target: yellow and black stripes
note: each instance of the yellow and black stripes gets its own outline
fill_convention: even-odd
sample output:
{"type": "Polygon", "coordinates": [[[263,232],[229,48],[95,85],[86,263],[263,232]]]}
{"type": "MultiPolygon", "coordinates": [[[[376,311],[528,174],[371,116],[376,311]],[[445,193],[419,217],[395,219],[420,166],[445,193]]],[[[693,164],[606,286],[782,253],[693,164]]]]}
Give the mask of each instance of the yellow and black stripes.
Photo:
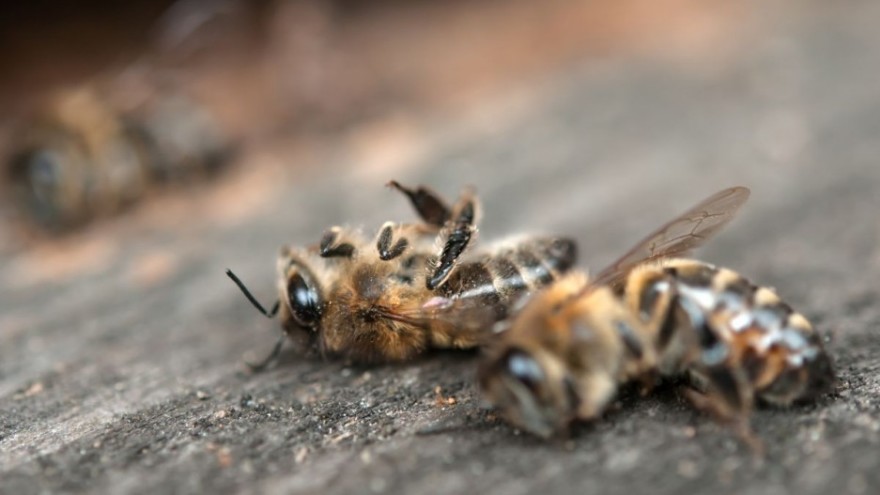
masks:
{"type": "Polygon", "coordinates": [[[826,391],[834,376],[830,361],[817,334],[803,315],[795,312],[769,288],[756,286],[735,272],[695,260],[673,259],[639,267],[630,275],[625,291],[627,303],[654,329],[657,349],[661,356],[661,374],[674,374],[686,371],[723,401],[723,410],[734,415],[747,411],[755,398],[778,404],[787,404],[826,391]]]}
{"type": "Polygon", "coordinates": [[[511,247],[490,251],[474,260],[462,263],[456,266],[443,285],[436,290],[438,294],[448,298],[465,299],[474,299],[477,303],[493,309],[498,320],[507,316],[510,306],[521,296],[546,285],[571,268],[576,258],[576,247],[574,241],[562,238],[532,238],[521,240],[511,247]]]}

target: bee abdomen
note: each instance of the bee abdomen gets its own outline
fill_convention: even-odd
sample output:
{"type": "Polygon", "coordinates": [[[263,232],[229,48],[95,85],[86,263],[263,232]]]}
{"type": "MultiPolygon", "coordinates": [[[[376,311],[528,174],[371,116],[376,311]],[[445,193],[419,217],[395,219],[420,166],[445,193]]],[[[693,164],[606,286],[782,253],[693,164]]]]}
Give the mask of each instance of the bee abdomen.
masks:
{"type": "Polygon", "coordinates": [[[495,286],[505,301],[514,301],[525,292],[533,291],[546,285],[555,280],[573,266],[576,258],[576,246],[573,240],[565,239],[551,239],[541,238],[521,243],[514,249],[502,251],[488,260],[487,265],[493,275],[495,286]]]}
{"type": "Polygon", "coordinates": [[[507,316],[507,308],[506,301],[502,299],[494,284],[494,278],[486,263],[479,261],[460,263],[439,290],[446,297],[472,300],[478,304],[492,309],[498,321],[507,316]]]}
{"type": "Polygon", "coordinates": [[[645,320],[654,322],[656,327],[658,351],[665,354],[666,369],[675,372],[694,365],[707,369],[720,366],[735,369],[746,376],[755,395],[773,403],[785,404],[824,392],[835,381],[830,359],[821,344],[821,340],[805,317],[795,312],[769,288],[757,286],[733,271],[691,260],[672,260],[659,265],[642,269],[634,273],[627,290],[635,292],[632,302],[645,320]],[[681,349],[689,345],[696,353],[681,349]]]}
{"type": "Polygon", "coordinates": [[[576,258],[576,246],[573,240],[567,239],[547,239],[543,238],[521,243],[514,249],[507,251],[503,251],[491,259],[488,264],[492,267],[500,289],[509,288],[516,290],[533,290],[546,285],[554,280],[573,266],[576,258]]]}
{"type": "Polygon", "coordinates": [[[834,382],[834,373],[830,359],[821,342],[821,337],[802,314],[796,312],[770,289],[753,285],[742,277],[726,269],[720,272],[729,280],[721,286],[727,299],[721,301],[715,311],[727,323],[726,327],[732,333],[731,340],[736,352],[734,357],[743,356],[752,356],[751,361],[756,364],[747,370],[758,396],[771,403],[786,404],[826,392],[834,382]]]}
{"type": "Polygon", "coordinates": [[[493,308],[497,319],[502,319],[508,315],[510,305],[522,295],[548,284],[557,278],[574,264],[576,253],[575,243],[568,239],[546,239],[542,238],[519,243],[515,247],[488,255],[479,260],[459,264],[440,290],[444,296],[475,300],[480,304],[493,308]]]}

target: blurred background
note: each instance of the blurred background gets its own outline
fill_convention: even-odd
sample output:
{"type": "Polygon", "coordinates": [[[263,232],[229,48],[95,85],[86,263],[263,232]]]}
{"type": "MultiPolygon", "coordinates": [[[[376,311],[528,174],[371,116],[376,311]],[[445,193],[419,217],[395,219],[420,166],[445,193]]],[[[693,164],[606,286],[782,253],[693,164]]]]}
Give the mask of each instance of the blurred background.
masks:
{"type": "Polygon", "coordinates": [[[291,178],[310,165],[344,162],[349,168],[375,167],[389,175],[395,167],[413,167],[439,127],[455,130],[482,120],[503,121],[529,104],[529,98],[545,91],[550,75],[592,59],[598,60],[627,53],[649,53],[651,58],[685,60],[692,70],[733,48],[747,8],[682,0],[605,2],[531,2],[333,1],[139,0],[125,4],[92,0],[74,6],[48,0],[15,7],[4,15],[0,45],[0,68],[5,75],[0,85],[0,142],[8,181],[4,219],[34,223],[54,233],[72,230],[120,211],[170,184],[201,182],[203,169],[220,170],[233,161],[252,169],[272,160],[291,178]]]}
{"type": "MultiPolygon", "coordinates": [[[[101,444],[160,443],[155,456],[129,460],[144,487],[160,489],[188,480],[229,489],[254,486],[280,492],[303,486],[362,488],[380,469],[357,460],[339,461],[334,451],[384,441],[376,414],[351,422],[332,411],[356,409],[360,394],[373,394],[395,427],[389,452],[431,444],[411,430],[435,415],[434,383],[458,391],[458,410],[477,411],[479,400],[467,377],[472,363],[438,360],[411,368],[371,370],[375,393],[351,383],[363,375],[289,353],[280,373],[242,377],[238,365],[242,351],[269,348],[274,322],[263,322],[222,274],[233,267],[262,301],[274,298],[274,263],[280,245],[314,243],[330,224],[362,225],[370,233],[385,221],[415,218],[403,198],[383,187],[388,180],[428,184],[450,198],[466,184],[476,185],[486,209],[480,235],[486,239],[522,231],[562,232],[579,240],[583,267],[601,267],[654,227],[715,191],[738,183],[754,190],[740,218],[704,250],[706,259],[730,266],[779,290],[822,328],[840,332],[844,382],[852,376],[851,400],[796,414],[804,421],[836,416],[839,436],[826,446],[821,433],[788,430],[790,415],[763,418],[790,447],[780,476],[728,470],[731,449],[704,439],[695,454],[687,440],[649,410],[633,413],[649,427],[611,428],[581,439],[576,453],[545,452],[542,461],[568,467],[572,477],[598,476],[637,492],[654,485],[652,477],[626,477],[630,469],[676,479],[668,492],[697,493],[725,480],[864,492],[870,481],[846,456],[879,465],[876,454],[878,417],[867,389],[876,385],[876,351],[876,279],[880,269],[880,223],[876,220],[880,118],[880,5],[875,2],[648,0],[324,0],[87,0],[74,3],[40,0],[4,7],[0,31],[0,414],[0,470],[28,483],[43,476],[45,488],[78,487],[69,480],[96,478],[108,492],[133,487],[104,456],[87,470],[101,444]],[[172,417],[213,416],[198,408],[237,402],[242,388],[283,409],[289,397],[327,404],[319,428],[307,425],[283,438],[272,435],[276,419],[252,416],[227,438],[207,427],[177,452],[175,442],[150,429],[154,405],[172,417]],[[255,467],[213,477],[216,442],[228,445],[233,459],[260,455],[255,467]],[[634,444],[655,450],[626,456],[604,450],[634,444]],[[311,469],[271,476],[300,461],[303,448],[311,469]],[[358,473],[346,481],[331,476],[341,464],[358,473]],[[853,430],[863,443],[840,454],[853,430]],[[192,403],[196,388],[217,400],[192,403]],[[340,448],[326,433],[345,435],[340,448]],[[400,407],[395,397],[416,397],[400,407]]],[[[476,492],[535,487],[533,447],[498,429],[469,432],[450,457],[466,462],[487,459],[479,444],[505,444],[515,455],[486,466],[487,477],[454,464],[447,470],[476,492]]],[[[415,491],[432,476],[413,466],[400,492],[415,491]]],[[[286,418],[288,431],[305,419],[286,418]]]]}
{"type": "MultiPolygon", "coordinates": [[[[428,182],[452,196],[463,184],[500,188],[515,165],[490,156],[464,174],[439,158],[462,143],[500,136],[537,109],[553,112],[551,100],[569,90],[589,98],[605,98],[587,86],[618,71],[624,59],[694,78],[717,77],[748,44],[749,33],[761,27],[760,13],[746,5],[682,0],[602,2],[458,1],[339,1],[138,0],[127,3],[93,0],[74,5],[49,1],[12,6],[3,17],[0,38],[0,156],[4,170],[0,180],[0,252],[14,253],[10,281],[33,279],[31,269],[75,276],[98,262],[111,245],[155,229],[170,234],[242,224],[260,216],[280,228],[307,217],[311,224],[364,222],[406,210],[377,207],[373,216],[349,215],[385,196],[379,187],[397,176],[428,182]],[[328,207],[306,201],[292,214],[290,196],[302,196],[305,184],[336,180],[338,215],[325,215],[328,207]],[[349,191],[348,183],[373,184],[374,188],[349,191]]],[[[608,162],[593,166],[577,154],[607,152],[579,136],[572,141],[566,146],[537,142],[521,158],[535,174],[548,167],[547,192],[555,188],[561,171],[607,170],[608,162]]],[[[670,117],[661,109],[644,111],[634,102],[630,106],[636,126],[655,125],[670,117]]],[[[609,132],[629,131],[630,123],[610,121],[628,109],[602,108],[596,117],[611,124],[609,132]]],[[[487,227],[491,233],[543,226],[498,220],[487,227]]],[[[299,236],[293,229],[272,236],[274,245],[299,236]]],[[[652,75],[624,76],[636,84],[650,84],[652,75]]]]}
{"type": "Polygon", "coordinates": [[[237,134],[263,134],[298,131],[328,132],[407,109],[461,108],[524,78],[550,72],[590,56],[599,57],[636,49],[654,49],[676,57],[715,54],[735,40],[725,38],[749,9],[685,0],[603,2],[451,1],[336,1],[136,0],[123,6],[111,1],[89,0],[74,7],[59,2],[41,1],[11,8],[3,18],[2,60],[4,72],[2,91],[5,114],[26,112],[49,93],[73,85],[123,77],[134,70],[142,77],[173,78],[177,84],[192,86],[237,134]]]}

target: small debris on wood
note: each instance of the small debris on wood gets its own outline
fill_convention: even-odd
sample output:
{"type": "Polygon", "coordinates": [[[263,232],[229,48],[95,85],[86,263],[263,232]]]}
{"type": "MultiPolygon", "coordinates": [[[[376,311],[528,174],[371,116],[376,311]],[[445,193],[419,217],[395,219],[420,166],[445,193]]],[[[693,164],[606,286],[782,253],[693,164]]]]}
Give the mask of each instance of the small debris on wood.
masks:
{"type": "Polygon", "coordinates": [[[435,403],[437,407],[451,406],[456,404],[458,402],[454,396],[444,396],[442,393],[442,387],[438,385],[434,388],[435,398],[435,403]]]}

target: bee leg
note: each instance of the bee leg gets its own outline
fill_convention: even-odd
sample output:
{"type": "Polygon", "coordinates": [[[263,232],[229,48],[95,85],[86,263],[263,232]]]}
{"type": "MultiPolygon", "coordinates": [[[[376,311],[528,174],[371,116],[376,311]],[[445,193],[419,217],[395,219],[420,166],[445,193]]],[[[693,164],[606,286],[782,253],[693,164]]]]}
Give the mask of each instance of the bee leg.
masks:
{"type": "Polygon", "coordinates": [[[639,387],[638,393],[642,397],[646,397],[656,388],[659,381],[659,375],[655,372],[647,372],[641,374],[637,380],[639,387]]]}
{"type": "Polygon", "coordinates": [[[466,191],[456,207],[453,217],[440,234],[440,239],[446,238],[437,262],[437,266],[427,279],[427,288],[432,290],[438,287],[448,279],[458,260],[465,250],[476,232],[476,219],[478,212],[478,203],[472,193],[466,191]]]}
{"type": "Polygon", "coordinates": [[[401,185],[396,181],[392,180],[387,185],[405,194],[421,218],[427,223],[436,227],[442,227],[450,219],[451,215],[450,209],[439,195],[425,186],[419,186],[414,190],[401,185]]]}
{"type": "Polygon", "coordinates": [[[692,389],[683,391],[688,400],[699,410],[709,414],[720,423],[728,425],[735,431],[740,440],[754,452],[757,456],[762,457],[764,453],[764,446],[762,440],[755,434],[750,425],[749,418],[752,406],[752,393],[728,366],[719,366],[714,369],[706,370],[704,385],[706,389],[705,393],[692,389]]]}
{"type": "Polygon", "coordinates": [[[392,222],[386,222],[381,229],[377,241],[377,248],[380,258],[384,261],[391,260],[401,255],[409,245],[409,241],[404,237],[399,238],[396,243],[392,243],[395,224],[392,222]]]}
{"type": "Polygon", "coordinates": [[[332,257],[338,257],[351,258],[354,253],[354,247],[351,243],[345,242],[340,242],[342,229],[336,225],[324,233],[320,242],[319,252],[321,257],[327,258],[332,257]]]}

